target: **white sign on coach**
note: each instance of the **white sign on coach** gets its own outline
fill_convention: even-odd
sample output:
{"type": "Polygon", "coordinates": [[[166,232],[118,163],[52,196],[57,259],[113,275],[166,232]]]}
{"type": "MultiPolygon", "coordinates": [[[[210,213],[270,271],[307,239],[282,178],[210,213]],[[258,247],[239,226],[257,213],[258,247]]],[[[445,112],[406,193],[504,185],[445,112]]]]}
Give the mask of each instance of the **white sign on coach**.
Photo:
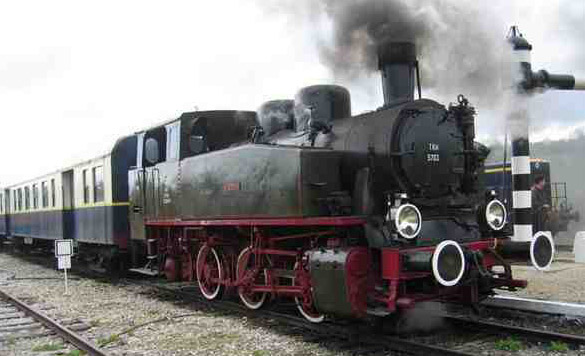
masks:
{"type": "Polygon", "coordinates": [[[58,269],[63,269],[65,278],[65,294],[68,295],[68,285],[67,270],[71,268],[71,255],[73,255],[73,240],[68,239],[66,240],[55,240],[55,249],[54,247],[55,255],[58,260],[58,269]]]}

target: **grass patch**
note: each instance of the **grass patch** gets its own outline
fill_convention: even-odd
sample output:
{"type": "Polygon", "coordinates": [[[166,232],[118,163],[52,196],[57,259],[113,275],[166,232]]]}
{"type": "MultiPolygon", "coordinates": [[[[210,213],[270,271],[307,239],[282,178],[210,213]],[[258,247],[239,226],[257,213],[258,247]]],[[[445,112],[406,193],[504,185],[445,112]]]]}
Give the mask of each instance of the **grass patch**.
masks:
{"type": "Polygon", "coordinates": [[[268,351],[264,350],[255,350],[252,352],[252,356],[267,356],[269,354],[268,351]]]}
{"type": "Polygon", "coordinates": [[[521,341],[516,339],[512,337],[507,337],[509,338],[497,340],[495,343],[495,348],[499,350],[510,351],[519,351],[523,349],[523,345],[521,341]]]}
{"type": "Polygon", "coordinates": [[[560,352],[565,352],[569,351],[569,348],[567,344],[561,341],[557,342],[556,341],[552,341],[549,347],[549,351],[560,352]]]}
{"type": "Polygon", "coordinates": [[[59,355],[66,356],[82,356],[87,354],[86,352],[82,350],[79,350],[75,349],[77,350],[72,350],[66,353],[59,354],[59,355]]]}
{"type": "Polygon", "coordinates": [[[111,343],[112,343],[116,342],[120,340],[120,335],[116,334],[113,334],[106,338],[102,338],[98,339],[98,342],[97,342],[100,347],[103,347],[111,343]]]}
{"type": "Polygon", "coordinates": [[[49,344],[44,344],[38,345],[32,348],[32,351],[35,352],[51,351],[55,351],[60,350],[64,348],[65,347],[61,344],[47,343],[49,344]]]}

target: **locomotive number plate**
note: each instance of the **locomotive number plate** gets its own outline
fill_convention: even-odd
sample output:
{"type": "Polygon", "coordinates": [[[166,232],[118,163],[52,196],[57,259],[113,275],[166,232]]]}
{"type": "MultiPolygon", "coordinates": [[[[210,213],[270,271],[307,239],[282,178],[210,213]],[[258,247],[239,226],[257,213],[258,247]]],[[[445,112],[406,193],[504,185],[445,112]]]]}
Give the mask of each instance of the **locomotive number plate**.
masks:
{"type": "Polygon", "coordinates": [[[439,154],[427,154],[427,162],[438,162],[440,161],[439,154]]]}
{"type": "Polygon", "coordinates": [[[439,150],[439,144],[430,142],[427,145],[427,151],[431,153],[427,153],[427,162],[438,162],[440,161],[439,150]]]}

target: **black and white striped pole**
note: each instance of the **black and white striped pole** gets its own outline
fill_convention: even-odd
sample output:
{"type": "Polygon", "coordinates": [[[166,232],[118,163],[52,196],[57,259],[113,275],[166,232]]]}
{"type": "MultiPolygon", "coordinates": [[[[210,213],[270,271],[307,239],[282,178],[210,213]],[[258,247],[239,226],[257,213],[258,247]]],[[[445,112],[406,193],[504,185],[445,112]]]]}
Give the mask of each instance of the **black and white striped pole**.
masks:
{"type": "Polygon", "coordinates": [[[538,269],[545,269],[549,267],[554,257],[554,243],[552,239],[552,234],[548,231],[533,231],[530,153],[529,128],[529,94],[536,88],[571,90],[585,90],[585,81],[576,79],[571,75],[551,74],[544,70],[532,73],[530,54],[532,47],[528,42],[519,32],[516,26],[512,26],[508,39],[513,49],[512,65],[510,75],[513,93],[509,97],[513,100],[509,103],[508,122],[512,144],[512,160],[513,216],[514,232],[509,241],[500,246],[499,253],[513,257],[529,255],[533,265],[538,269]]]}
{"type": "Polygon", "coordinates": [[[585,80],[578,80],[573,75],[557,74],[552,74],[544,70],[532,72],[530,54],[533,46],[521,35],[516,26],[512,26],[508,38],[513,50],[512,69],[510,73],[515,94],[509,110],[508,125],[510,131],[512,144],[513,205],[514,241],[532,241],[534,234],[532,220],[531,176],[530,165],[529,116],[528,108],[529,94],[537,88],[565,90],[585,90],[585,80]]]}
{"type": "Polygon", "coordinates": [[[511,163],[512,173],[512,189],[514,234],[511,240],[521,242],[530,242],[533,236],[532,215],[531,180],[529,129],[528,105],[527,88],[523,86],[526,73],[531,73],[530,53],[532,46],[521,36],[516,27],[512,27],[508,40],[513,47],[512,69],[511,74],[514,86],[515,94],[509,109],[508,126],[511,135],[512,153],[511,163]]]}

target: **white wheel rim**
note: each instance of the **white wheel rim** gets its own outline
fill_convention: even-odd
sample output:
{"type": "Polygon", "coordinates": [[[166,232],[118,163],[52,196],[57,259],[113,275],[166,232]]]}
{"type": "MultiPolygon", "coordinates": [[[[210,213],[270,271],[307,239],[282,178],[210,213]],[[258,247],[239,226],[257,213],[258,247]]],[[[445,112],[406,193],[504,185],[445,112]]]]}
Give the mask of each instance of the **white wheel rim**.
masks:
{"type": "Polygon", "coordinates": [[[530,248],[530,256],[532,265],[539,271],[544,271],[549,270],[552,263],[554,259],[555,251],[555,247],[554,242],[551,236],[546,232],[540,231],[536,233],[531,241],[530,248]],[[551,258],[545,266],[541,267],[537,264],[534,254],[534,250],[536,241],[541,235],[548,240],[551,246],[551,258]]]}
{"type": "Polygon", "coordinates": [[[432,257],[432,266],[433,274],[437,281],[442,285],[448,287],[456,285],[462,277],[464,273],[466,268],[466,264],[463,252],[459,244],[452,240],[445,240],[438,245],[435,250],[432,257]],[[461,261],[461,269],[458,275],[455,279],[448,281],[442,278],[439,271],[438,265],[440,252],[447,246],[454,246],[458,250],[461,261]]]}
{"type": "MultiPolygon", "coordinates": [[[[215,289],[212,293],[207,293],[205,286],[201,283],[200,269],[196,268],[197,273],[197,277],[199,288],[201,292],[206,299],[211,300],[215,299],[219,294],[221,289],[221,285],[222,284],[218,283],[215,289]]],[[[223,275],[223,271],[219,259],[218,255],[215,249],[211,247],[204,247],[199,250],[196,263],[199,268],[200,263],[199,262],[201,258],[205,258],[207,256],[202,256],[202,254],[207,248],[213,254],[216,264],[218,268],[219,276],[220,281],[223,275]]]]}
{"type": "Polygon", "coordinates": [[[325,316],[321,313],[318,317],[312,316],[305,312],[302,303],[299,299],[299,297],[295,297],[295,301],[298,309],[301,314],[308,320],[313,323],[320,323],[324,321],[325,316]]]}
{"type": "MultiPolygon", "coordinates": [[[[239,287],[238,290],[238,294],[243,304],[249,309],[256,310],[263,306],[264,303],[267,296],[267,292],[262,293],[262,297],[258,301],[254,302],[248,300],[244,293],[243,288],[239,287]]],[[[252,248],[247,247],[243,250],[242,250],[239,256],[236,270],[236,274],[239,279],[240,273],[240,261],[243,257],[245,253],[246,253],[252,248]]],[[[265,271],[264,273],[265,283],[267,283],[267,275],[265,271]]]]}
{"type": "MultiPolygon", "coordinates": [[[[325,317],[323,313],[318,316],[313,316],[309,314],[304,310],[302,301],[301,301],[299,297],[294,297],[297,308],[301,314],[305,318],[312,323],[319,323],[323,322],[325,317]]],[[[298,269],[297,268],[298,263],[299,262],[295,263],[294,270],[298,269]]],[[[293,276],[292,280],[294,286],[294,281],[295,279],[293,276]]]]}

